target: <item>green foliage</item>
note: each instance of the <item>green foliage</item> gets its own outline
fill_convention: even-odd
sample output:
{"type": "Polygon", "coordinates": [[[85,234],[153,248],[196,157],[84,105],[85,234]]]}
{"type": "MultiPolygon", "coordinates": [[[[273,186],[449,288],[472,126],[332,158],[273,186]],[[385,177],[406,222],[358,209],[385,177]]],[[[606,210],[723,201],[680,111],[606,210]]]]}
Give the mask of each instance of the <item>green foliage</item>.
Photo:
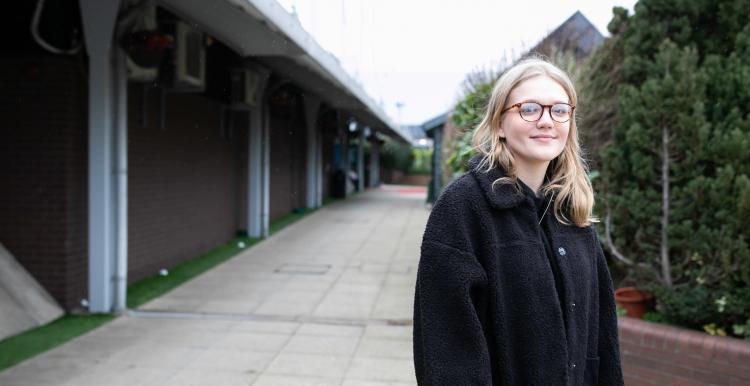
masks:
{"type": "Polygon", "coordinates": [[[750,244],[750,101],[750,26],[746,22],[750,0],[640,0],[632,16],[618,8],[609,27],[613,35],[586,65],[581,100],[602,102],[584,118],[594,137],[603,139],[594,148],[601,160],[601,177],[595,182],[605,211],[610,214],[612,239],[615,247],[626,257],[651,267],[646,274],[630,267],[628,278],[643,286],[650,282],[655,287],[661,313],[667,321],[713,333],[749,337],[750,299],[750,244]],[[674,284],[671,289],[661,268],[662,230],[667,234],[668,269],[674,284]],[[668,218],[662,204],[663,187],[669,183],[668,218]],[[668,180],[661,178],[666,159],[668,180]]]}
{"type": "Polygon", "coordinates": [[[411,146],[400,142],[389,139],[386,139],[381,152],[381,165],[384,169],[395,170],[399,170],[407,174],[414,160],[411,146]]]}
{"type": "Polygon", "coordinates": [[[704,286],[693,286],[689,283],[683,283],[670,287],[655,285],[650,286],[654,291],[658,300],[659,321],[705,331],[713,335],[734,335],[741,338],[750,339],[750,331],[747,327],[750,323],[750,316],[747,312],[747,304],[750,304],[750,288],[732,288],[725,291],[704,286]]]}
{"type": "Polygon", "coordinates": [[[497,77],[493,77],[489,83],[475,85],[475,89],[469,93],[455,106],[452,117],[453,122],[462,134],[460,138],[453,143],[453,150],[447,162],[453,172],[458,173],[464,172],[468,161],[474,153],[474,149],[471,142],[474,129],[478,126],[486,110],[487,104],[491,94],[493,84],[497,77]]]}
{"type": "Polygon", "coordinates": [[[662,314],[656,311],[648,311],[650,312],[646,312],[643,316],[643,320],[648,321],[655,323],[665,324],[669,324],[662,314]]]}
{"type": "Polygon", "coordinates": [[[413,162],[409,170],[409,174],[430,174],[432,169],[431,167],[433,151],[432,149],[412,148],[412,156],[413,162]]]}

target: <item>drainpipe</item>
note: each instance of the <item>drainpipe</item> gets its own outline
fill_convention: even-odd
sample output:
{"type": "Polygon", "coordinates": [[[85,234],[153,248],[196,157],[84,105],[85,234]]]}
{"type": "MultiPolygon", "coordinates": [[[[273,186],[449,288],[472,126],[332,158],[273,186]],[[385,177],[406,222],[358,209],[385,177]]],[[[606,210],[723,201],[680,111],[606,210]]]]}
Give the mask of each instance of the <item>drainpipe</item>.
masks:
{"type": "Polygon", "coordinates": [[[128,154],[127,139],[128,135],[127,112],[127,86],[126,53],[118,47],[115,52],[115,98],[116,104],[115,147],[116,169],[115,167],[116,191],[115,204],[117,208],[116,223],[115,284],[115,298],[114,311],[120,313],[127,309],[128,241],[128,154]]]}

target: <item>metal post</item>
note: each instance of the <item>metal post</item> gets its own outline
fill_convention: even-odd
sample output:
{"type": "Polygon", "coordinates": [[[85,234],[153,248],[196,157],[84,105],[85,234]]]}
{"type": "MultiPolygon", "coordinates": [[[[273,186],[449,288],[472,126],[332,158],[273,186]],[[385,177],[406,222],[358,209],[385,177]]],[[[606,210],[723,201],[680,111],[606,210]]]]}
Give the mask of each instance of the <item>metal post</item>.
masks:
{"type": "Polygon", "coordinates": [[[116,209],[116,233],[115,240],[116,246],[115,261],[115,276],[116,280],[115,289],[115,300],[114,309],[118,312],[124,311],[127,307],[128,244],[128,199],[127,195],[128,187],[128,154],[127,139],[128,135],[127,118],[128,109],[127,100],[127,88],[126,55],[121,49],[117,49],[115,64],[115,93],[116,109],[115,113],[116,121],[115,129],[116,143],[115,153],[116,163],[115,175],[116,181],[116,196],[114,202],[116,209]]]}

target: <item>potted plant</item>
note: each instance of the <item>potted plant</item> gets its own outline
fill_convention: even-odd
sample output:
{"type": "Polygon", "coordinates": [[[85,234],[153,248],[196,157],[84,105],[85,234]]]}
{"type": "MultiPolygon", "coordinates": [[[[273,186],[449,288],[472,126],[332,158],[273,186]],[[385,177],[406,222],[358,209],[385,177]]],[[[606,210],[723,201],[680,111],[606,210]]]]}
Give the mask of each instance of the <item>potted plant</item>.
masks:
{"type": "Polygon", "coordinates": [[[626,316],[642,319],[646,313],[654,309],[654,296],[652,292],[638,289],[632,286],[618,288],[614,292],[615,302],[622,308],[626,310],[626,316]]]}

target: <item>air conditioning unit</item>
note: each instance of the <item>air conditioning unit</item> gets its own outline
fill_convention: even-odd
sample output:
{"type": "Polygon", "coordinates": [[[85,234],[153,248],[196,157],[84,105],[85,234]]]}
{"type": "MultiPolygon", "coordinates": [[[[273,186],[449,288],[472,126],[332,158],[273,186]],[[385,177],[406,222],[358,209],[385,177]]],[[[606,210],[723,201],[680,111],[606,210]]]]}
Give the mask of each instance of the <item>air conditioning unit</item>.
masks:
{"type": "Polygon", "coordinates": [[[158,68],[145,68],[138,65],[128,56],[126,59],[126,66],[127,76],[128,80],[136,82],[152,82],[158,78],[158,68]]]}
{"type": "Polygon", "coordinates": [[[175,71],[174,86],[177,91],[202,92],[205,87],[205,78],[206,56],[203,34],[185,22],[179,21],[176,24],[174,41],[175,53],[175,71]]]}
{"type": "MultiPolygon", "coordinates": [[[[139,82],[150,82],[155,81],[158,77],[158,63],[153,63],[153,65],[146,65],[131,58],[131,55],[147,52],[143,49],[145,44],[147,47],[146,37],[142,34],[138,36],[138,39],[128,40],[133,35],[129,34],[121,42],[128,53],[126,60],[126,68],[128,80],[139,82]],[[143,44],[133,44],[137,42],[143,44]]],[[[148,31],[158,31],[157,12],[155,3],[145,3],[135,20],[132,30],[141,32],[148,31]]]]}
{"type": "Polygon", "coordinates": [[[241,109],[245,109],[251,107],[258,106],[260,102],[262,91],[261,82],[262,76],[257,72],[246,68],[241,69],[236,69],[231,72],[231,86],[230,90],[231,104],[232,108],[241,109]]]}

